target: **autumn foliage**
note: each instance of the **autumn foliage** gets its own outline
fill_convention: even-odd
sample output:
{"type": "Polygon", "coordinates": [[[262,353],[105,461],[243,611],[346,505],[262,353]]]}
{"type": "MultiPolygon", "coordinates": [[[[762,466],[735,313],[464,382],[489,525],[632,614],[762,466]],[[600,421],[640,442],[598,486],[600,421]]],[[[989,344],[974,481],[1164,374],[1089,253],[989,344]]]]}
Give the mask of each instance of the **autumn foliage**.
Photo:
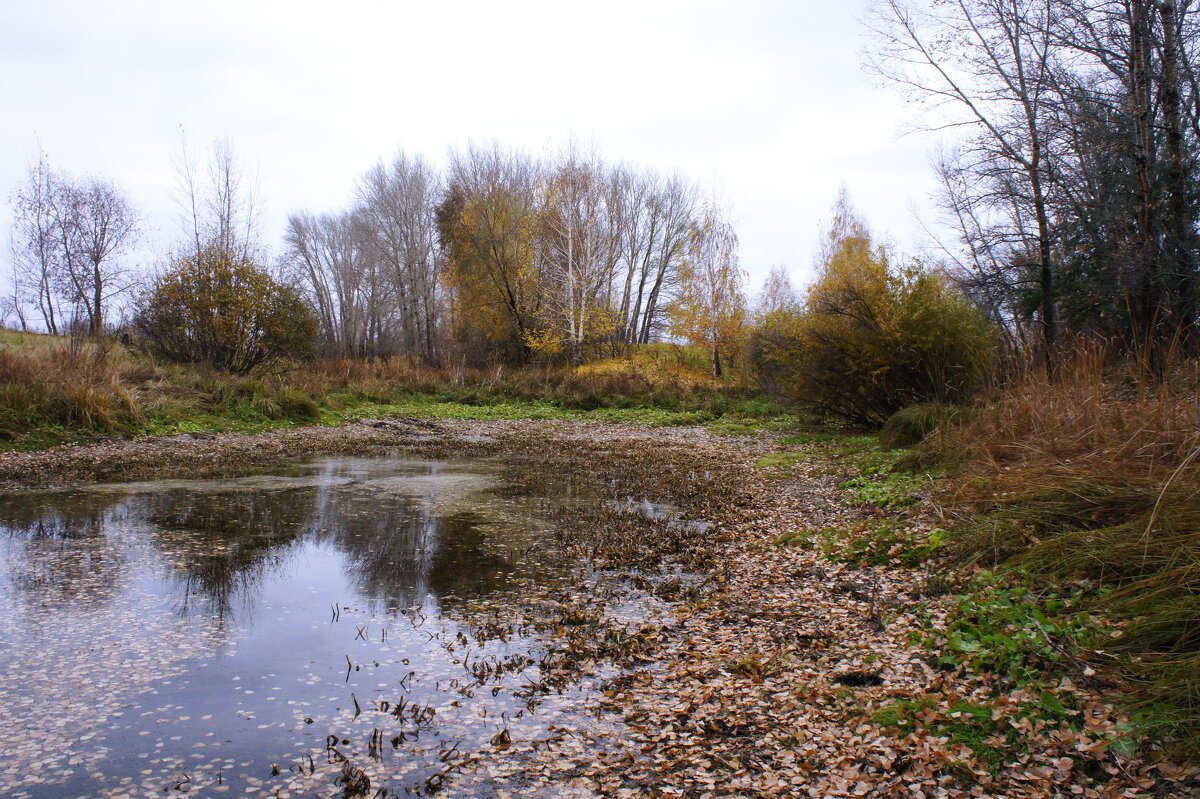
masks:
{"type": "Polygon", "coordinates": [[[993,333],[980,312],[940,276],[915,265],[896,266],[884,248],[873,246],[866,235],[854,235],[840,241],[800,309],[769,314],[757,330],[753,349],[757,370],[770,377],[775,389],[796,404],[818,413],[859,424],[881,424],[902,407],[923,402],[953,402],[967,399],[987,373],[994,347],[993,333]]]}
{"type": "Polygon", "coordinates": [[[280,283],[250,260],[214,246],[192,256],[180,258],[140,299],[135,325],[150,350],[173,361],[200,363],[235,374],[246,374],[284,359],[310,356],[317,341],[317,323],[313,314],[296,289],[280,283]]]}
{"type": "Polygon", "coordinates": [[[733,351],[741,336],[746,319],[746,303],[743,290],[744,273],[739,264],[737,237],[731,225],[723,219],[716,208],[709,206],[704,211],[691,230],[680,271],[678,295],[670,310],[671,331],[693,344],[708,349],[711,354],[713,377],[722,377],[721,354],[733,351]]]}

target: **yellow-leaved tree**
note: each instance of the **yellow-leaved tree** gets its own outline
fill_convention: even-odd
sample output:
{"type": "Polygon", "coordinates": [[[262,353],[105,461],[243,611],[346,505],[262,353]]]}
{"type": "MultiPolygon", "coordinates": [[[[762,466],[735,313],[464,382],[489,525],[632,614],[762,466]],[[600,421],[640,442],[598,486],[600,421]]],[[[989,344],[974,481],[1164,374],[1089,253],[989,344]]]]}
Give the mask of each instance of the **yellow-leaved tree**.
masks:
{"type": "Polygon", "coordinates": [[[730,354],[737,346],[746,324],[747,306],[744,289],[745,274],[738,259],[738,240],[732,226],[714,205],[706,205],[691,230],[679,271],[679,287],[668,316],[673,334],[684,338],[692,344],[710,349],[714,378],[723,376],[722,353],[730,354]]]}
{"type": "Polygon", "coordinates": [[[481,366],[497,358],[526,362],[531,352],[530,336],[536,331],[541,302],[538,270],[533,256],[534,210],[531,184],[517,164],[495,158],[491,161],[473,151],[455,164],[455,179],[436,213],[440,242],[447,259],[445,278],[451,293],[452,333],[467,358],[481,366]]]}
{"type": "Polygon", "coordinates": [[[951,403],[966,400],[988,370],[994,351],[995,335],[982,313],[940,275],[926,270],[917,262],[897,266],[885,248],[874,246],[864,229],[843,237],[832,245],[817,281],[809,289],[805,304],[794,311],[782,311],[764,319],[756,333],[755,368],[784,396],[807,410],[861,424],[881,424],[900,408],[919,403],[951,403]]]}

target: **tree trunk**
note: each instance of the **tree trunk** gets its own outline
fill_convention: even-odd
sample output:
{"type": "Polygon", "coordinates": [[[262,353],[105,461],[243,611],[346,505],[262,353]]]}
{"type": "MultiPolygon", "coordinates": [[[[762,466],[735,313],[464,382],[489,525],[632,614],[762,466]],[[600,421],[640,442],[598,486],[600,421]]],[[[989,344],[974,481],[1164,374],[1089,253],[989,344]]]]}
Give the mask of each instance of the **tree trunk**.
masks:
{"type": "Polygon", "coordinates": [[[1038,230],[1039,263],[1040,261],[1039,280],[1041,292],[1042,340],[1044,351],[1043,358],[1047,371],[1052,368],[1057,329],[1055,283],[1051,260],[1052,256],[1049,223],[1046,200],[1041,182],[1040,167],[1040,144],[1035,135],[1033,139],[1030,178],[1038,230]]]}
{"type": "Polygon", "coordinates": [[[1179,45],[1178,19],[1174,0],[1167,0],[1159,5],[1162,34],[1162,79],[1160,95],[1163,109],[1167,155],[1166,186],[1168,193],[1164,246],[1167,267],[1170,271],[1172,293],[1171,304],[1174,318],[1169,333],[1172,337],[1185,338],[1196,316],[1197,302],[1192,248],[1193,228],[1189,209],[1181,100],[1181,55],[1179,45]]]}
{"type": "Polygon", "coordinates": [[[90,334],[96,338],[103,334],[103,309],[102,305],[103,279],[99,261],[93,263],[93,293],[92,314],[90,320],[90,334]]]}
{"type": "Polygon", "coordinates": [[[1132,0],[1130,4],[1130,73],[1134,110],[1134,162],[1137,191],[1137,244],[1134,259],[1133,348],[1142,348],[1152,370],[1158,357],[1157,328],[1161,305],[1158,259],[1159,251],[1156,231],[1155,196],[1151,165],[1153,161],[1150,31],[1146,10],[1147,0],[1132,0]]]}

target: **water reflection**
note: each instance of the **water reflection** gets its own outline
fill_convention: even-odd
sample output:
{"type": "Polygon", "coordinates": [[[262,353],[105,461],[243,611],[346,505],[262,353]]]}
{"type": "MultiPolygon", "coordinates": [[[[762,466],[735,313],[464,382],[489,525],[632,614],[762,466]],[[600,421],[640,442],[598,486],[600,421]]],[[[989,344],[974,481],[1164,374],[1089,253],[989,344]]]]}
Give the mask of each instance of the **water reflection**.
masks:
{"type": "Polygon", "coordinates": [[[60,492],[0,497],[0,532],[9,542],[5,552],[7,579],[33,602],[57,604],[84,599],[100,602],[120,585],[130,530],[143,528],[174,588],[175,607],[184,614],[201,613],[221,622],[254,606],[255,592],[269,572],[283,568],[305,547],[330,546],[344,556],[342,566],[361,598],[373,606],[394,610],[422,602],[428,595],[457,597],[475,595],[503,587],[516,566],[510,555],[521,548],[488,538],[499,530],[502,538],[519,538],[530,531],[504,525],[474,510],[475,503],[520,506],[520,497],[510,491],[498,491],[474,474],[438,464],[417,466],[405,461],[372,464],[359,460],[330,460],[294,468],[289,475],[243,479],[93,487],[71,494],[60,492]]]}
{"type": "Polygon", "coordinates": [[[316,503],[311,489],[287,488],[275,491],[214,491],[201,493],[178,488],[157,494],[139,495],[134,501],[151,525],[151,538],[178,586],[177,607],[182,614],[202,612],[224,623],[232,616],[237,599],[247,614],[253,606],[255,591],[268,571],[285,563],[292,545],[308,532],[316,503]]]}
{"type": "Polygon", "coordinates": [[[5,751],[13,767],[0,771],[0,795],[23,797],[181,792],[179,773],[190,775],[193,792],[213,778],[237,794],[253,789],[274,764],[307,762],[331,734],[375,741],[385,731],[403,741],[379,767],[415,780],[446,766],[432,751],[480,745],[496,733],[492,720],[519,712],[525,700],[498,687],[468,705],[458,688],[471,682],[465,664],[482,658],[523,664],[501,680],[522,683],[539,644],[518,634],[464,646],[470,627],[442,613],[448,603],[495,594],[542,568],[526,560],[549,537],[539,515],[547,502],[507,490],[487,466],[386,459],[325,459],[247,478],[107,485],[0,497],[0,701],[13,737],[5,751]],[[402,699],[414,707],[437,707],[436,724],[423,726],[418,740],[409,721],[379,710],[402,699]]]}
{"type": "Polygon", "coordinates": [[[123,515],[115,501],[96,503],[87,500],[62,502],[46,496],[11,496],[0,496],[0,533],[11,539],[3,576],[10,584],[40,604],[56,607],[84,600],[93,603],[101,603],[108,599],[121,583],[127,560],[124,548],[106,534],[109,526],[123,515]]]}

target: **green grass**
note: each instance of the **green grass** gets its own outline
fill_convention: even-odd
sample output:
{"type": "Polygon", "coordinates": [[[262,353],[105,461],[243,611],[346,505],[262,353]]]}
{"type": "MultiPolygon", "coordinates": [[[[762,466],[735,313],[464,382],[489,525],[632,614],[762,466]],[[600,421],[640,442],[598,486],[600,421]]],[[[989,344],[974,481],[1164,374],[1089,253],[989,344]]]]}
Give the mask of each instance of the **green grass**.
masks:
{"type": "MultiPolygon", "coordinates": [[[[984,512],[965,519],[950,547],[965,562],[991,564],[1013,580],[1048,585],[1076,585],[1085,606],[1112,619],[1116,629],[1093,644],[1113,658],[1121,670],[1125,704],[1143,734],[1166,743],[1178,756],[1200,762],[1200,502],[1193,479],[1155,484],[1142,477],[1112,475],[1107,482],[1098,477],[1054,477],[1006,492],[982,507],[984,512]]],[[[1048,628],[1049,636],[1061,645],[1072,646],[1071,634],[1048,628]]]]}
{"type": "Polygon", "coordinates": [[[921,499],[921,494],[939,474],[920,472],[914,473],[900,471],[895,468],[904,455],[903,450],[892,450],[882,447],[877,436],[837,430],[819,430],[800,433],[780,438],[779,445],[788,449],[760,457],[756,465],[784,477],[798,464],[813,463],[826,470],[850,477],[840,485],[848,492],[848,503],[856,505],[868,505],[887,510],[899,509],[917,504],[921,499]]]}
{"type": "MultiPolygon", "coordinates": [[[[757,458],[757,467],[780,479],[790,478],[800,464],[847,478],[839,484],[847,493],[844,503],[855,506],[867,506],[886,511],[897,511],[916,505],[936,475],[898,472],[893,469],[903,452],[881,448],[877,436],[841,429],[819,429],[804,431],[780,438],[778,444],[786,449],[757,458]]],[[[900,519],[884,518],[851,526],[829,527],[815,533],[808,532],[787,534],[774,541],[776,546],[820,546],[827,559],[854,565],[882,565],[896,561],[911,566],[922,564],[946,545],[946,534],[944,530],[909,524],[900,519]]]]}
{"type": "MultiPolygon", "coordinates": [[[[804,460],[825,464],[858,477],[872,478],[890,473],[905,453],[901,450],[887,450],[880,446],[878,436],[850,429],[836,428],[828,429],[806,430],[781,438],[778,444],[789,449],[780,454],[795,455],[795,463],[804,460]]],[[[802,424],[802,417],[793,417],[793,427],[802,424]]]]}
{"type": "Polygon", "coordinates": [[[320,404],[317,416],[274,416],[248,403],[237,404],[220,413],[192,411],[182,418],[160,415],[151,417],[136,432],[140,434],[161,435],[207,432],[258,432],[295,426],[301,424],[338,425],[365,419],[409,417],[425,419],[598,421],[655,426],[681,426],[702,425],[711,421],[711,415],[703,411],[674,411],[651,407],[603,408],[588,411],[563,407],[548,401],[498,399],[483,405],[444,400],[437,394],[411,394],[390,402],[373,402],[346,395],[335,395],[320,404]]]}
{"type": "Polygon", "coordinates": [[[850,492],[849,501],[854,504],[872,505],[884,509],[896,509],[915,505],[921,500],[920,491],[929,485],[929,476],[900,473],[879,473],[869,476],[855,477],[840,486],[850,492]]]}
{"type": "Polygon", "coordinates": [[[1083,594],[1079,591],[1069,594],[1047,589],[1037,593],[1025,586],[1013,584],[1012,579],[984,571],[949,601],[949,621],[944,629],[932,629],[924,642],[939,651],[938,664],[945,668],[968,668],[977,673],[994,675],[1004,684],[1020,687],[1045,685],[1057,675],[1075,670],[1087,649],[1097,638],[1100,628],[1098,620],[1082,609],[1083,594]]]}
{"type": "Polygon", "coordinates": [[[807,453],[799,452],[781,452],[760,457],[755,464],[760,468],[785,473],[797,465],[808,462],[811,458],[807,453]]]}
{"type": "Polygon", "coordinates": [[[773,542],[776,547],[781,547],[796,546],[804,548],[812,548],[814,535],[811,531],[795,531],[780,535],[773,542]]]}
{"type": "Polygon", "coordinates": [[[800,418],[782,409],[766,405],[755,406],[749,405],[722,417],[708,426],[709,431],[717,435],[733,437],[753,436],[760,432],[772,432],[790,429],[800,423],[800,418]]]}
{"type": "Polygon", "coordinates": [[[930,530],[909,526],[897,519],[866,520],[854,527],[826,527],[817,534],[823,554],[830,560],[856,566],[879,565],[897,562],[910,567],[919,566],[939,552],[946,544],[946,531],[937,528],[930,530]]]}
{"type": "Polygon", "coordinates": [[[911,734],[920,726],[927,726],[936,736],[947,738],[950,743],[965,745],[993,771],[1011,758],[1012,750],[1009,746],[1000,747],[993,742],[998,733],[1003,733],[1007,724],[998,723],[991,708],[983,705],[961,701],[952,703],[946,711],[938,714],[929,722],[923,722],[918,718],[936,708],[936,701],[931,697],[919,697],[911,700],[902,700],[879,709],[872,716],[870,720],[883,727],[893,728],[903,735],[911,734]]]}

